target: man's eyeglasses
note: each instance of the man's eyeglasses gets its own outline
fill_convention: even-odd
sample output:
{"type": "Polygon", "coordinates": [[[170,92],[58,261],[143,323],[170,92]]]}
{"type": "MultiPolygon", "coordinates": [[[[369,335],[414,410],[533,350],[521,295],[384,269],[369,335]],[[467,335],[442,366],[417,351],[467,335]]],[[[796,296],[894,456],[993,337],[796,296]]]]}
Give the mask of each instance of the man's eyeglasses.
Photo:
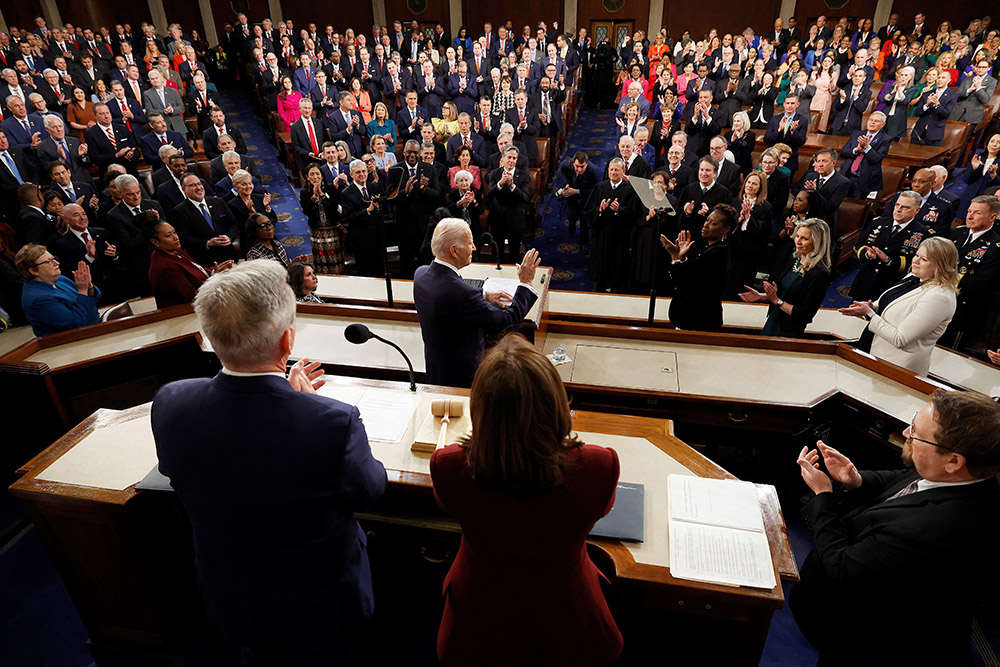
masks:
{"type": "Polygon", "coordinates": [[[951,451],[953,451],[952,448],[939,444],[939,443],[916,437],[913,434],[915,430],[914,423],[915,425],[916,412],[910,422],[909,431],[909,436],[907,436],[909,440],[915,440],[951,451]]]}

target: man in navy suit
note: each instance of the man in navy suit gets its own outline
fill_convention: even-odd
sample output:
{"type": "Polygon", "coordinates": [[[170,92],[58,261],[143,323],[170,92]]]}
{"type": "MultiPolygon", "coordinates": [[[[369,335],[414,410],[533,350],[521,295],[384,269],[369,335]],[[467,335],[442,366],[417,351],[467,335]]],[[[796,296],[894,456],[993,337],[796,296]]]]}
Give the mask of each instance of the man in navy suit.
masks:
{"type": "Polygon", "coordinates": [[[311,66],[311,57],[307,54],[303,54],[300,58],[300,67],[293,72],[293,81],[294,89],[305,97],[309,97],[310,92],[315,82],[315,70],[311,66]]]}
{"type": "Polygon", "coordinates": [[[19,206],[17,192],[21,185],[32,182],[34,171],[24,152],[20,149],[14,148],[9,145],[5,132],[0,129],[0,219],[16,220],[19,206]]]}
{"type": "Polygon", "coordinates": [[[801,509],[815,542],[801,569],[801,580],[790,590],[789,607],[804,636],[820,651],[819,664],[844,665],[858,660],[860,646],[867,665],[968,665],[973,611],[991,590],[982,583],[992,577],[1000,550],[1000,492],[996,476],[1000,468],[1000,409],[989,397],[975,392],[937,389],[904,430],[903,470],[859,471],[846,456],[818,441],[816,451],[803,448],[797,459],[802,477],[813,493],[801,509]]]}
{"type": "Polygon", "coordinates": [[[238,253],[233,244],[240,236],[241,231],[235,216],[224,201],[219,197],[206,196],[202,180],[195,174],[189,173],[182,177],[181,186],[185,199],[173,209],[170,218],[182,242],[182,247],[197,260],[209,266],[216,262],[238,259],[238,253]]]}
{"type": "Polygon", "coordinates": [[[163,167],[164,165],[159,156],[158,152],[163,145],[171,145],[180,150],[187,159],[193,158],[194,152],[184,135],[178,132],[168,129],[166,120],[162,114],[158,112],[147,114],[151,131],[144,136],[140,143],[141,151],[146,162],[155,170],[163,167]]]}
{"type": "Polygon", "coordinates": [[[414,76],[417,84],[418,100],[419,105],[427,110],[431,117],[442,117],[441,110],[446,93],[444,80],[434,75],[433,62],[426,60],[422,67],[422,72],[414,76]]]}
{"type": "Polygon", "coordinates": [[[431,123],[427,110],[417,105],[418,96],[416,91],[411,90],[406,93],[405,100],[405,105],[397,114],[396,120],[397,132],[397,143],[404,143],[411,139],[419,141],[422,125],[431,123]]]}
{"type": "Polygon", "coordinates": [[[201,287],[194,301],[195,312],[224,369],[216,377],[184,380],[163,386],[155,397],[150,416],[161,473],[168,477],[190,519],[196,547],[195,564],[208,616],[237,653],[255,664],[337,664],[347,662],[360,626],[373,612],[373,594],[364,533],[353,514],[371,508],[385,492],[388,480],[383,465],[374,459],[357,408],[316,394],[322,370],[302,359],[284,376],[295,335],[295,299],[278,262],[249,262],[214,275],[201,287]],[[280,433],[273,419],[281,417],[280,433]]]}
{"type": "Polygon", "coordinates": [[[351,93],[344,91],[339,94],[339,109],[329,113],[328,117],[330,137],[334,141],[344,140],[348,145],[351,156],[361,156],[364,152],[364,139],[366,135],[366,126],[360,113],[355,109],[355,98],[351,93]]]}
{"type": "Polygon", "coordinates": [[[33,114],[29,116],[26,106],[20,98],[10,97],[5,101],[10,114],[0,125],[6,135],[10,145],[25,151],[29,151],[29,159],[34,160],[34,150],[46,135],[41,118],[33,114]]]}
{"type": "Polygon", "coordinates": [[[475,107],[475,102],[478,92],[478,86],[468,70],[468,63],[462,60],[458,65],[458,72],[447,77],[447,84],[448,94],[458,109],[459,113],[474,113],[475,107]]]}
{"type": "Polygon", "coordinates": [[[854,132],[839,154],[843,161],[840,171],[850,182],[848,197],[865,199],[870,193],[881,190],[883,182],[881,165],[891,146],[891,138],[881,133],[886,121],[884,112],[876,111],[871,114],[867,122],[867,130],[854,132]]]}
{"type": "Polygon", "coordinates": [[[113,97],[107,103],[114,122],[122,123],[133,133],[138,140],[142,139],[148,131],[146,125],[148,121],[141,102],[126,95],[126,91],[123,83],[119,81],[113,81],[110,86],[113,97]]]}
{"type": "Polygon", "coordinates": [[[498,293],[484,294],[482,289],[473,287],[462,279],[458,270],[469,264],[476,248],[470,227],[463,219],[447,218],[436,224],[431,243],[434,261],[417,269],[414,280],[414,300],[420,322],[424,348],[427,384],[462,387],[469,387],[485,350],[484,334],[494,334],[518,327],[538,297],[531,286],[540,260],[537,251],[530,249],[517,269],[519,284],[513,295],[498,293]]]}
{"type": "Polygon", "coordinates": [[[341,202],[344,218],[354,249],[358,273],[363,276],[376,277],[384,274],[385,230],[378,197],[384,193],[380,184],[368,182],[368,168],[362,160],[356,158],[350,165],[351,183],[341,190],[341,202]]]}
{"type": "Polygon", "coordinates": [[[117,255],[117,251],[105,229],[91,226],[88,214],[84,207],[75,203],[67,203],[63,209],[62,216],[68,227],[67,231],[49,244],[49,249],[63,267],[76,267],[82,260],[89,267],[94,284],[98,286],[105,300],[112,303],[112,282],[114,275],[114,263],[117,255]]]}
{"type": "Polygon", "coordinates": [[[505,122],[510,123],[514,129],[514,141],[523,143],[530,167],[537,167],[539,154],[536,139],[539,135],[540,125],[537,113],[527,107],[528,93],[520,88],[515,94],[515,106],[507,110],[505,114],[505,122]]]}
{"type": "Polygon", "coordinates": [[[468,145],[472,151],[474,164],[482,169],[487,166],[487,150],[485,141],[482,136],[472,131],[472,117],[467,113],[460,113],[458,117],[459,132],[449,138],[446,145],[447,151],[447,165],[453,165],[455,153],[461,145],[468,145]]]}
{"type": "Polygon", "coordinates": [[[329,84],[327,73],[323,70],[316,70],[316,82],[309,95],[317,112],[319,118],[326,122],[331,111],[335,111],[338,106],[338,89],[334,86],[329,84]]]}
{"type": "Polygon", "coordinates": [[[799,106],[799,98],[793,95],[788,95],[784,102],[784,113],[780,115],[774,115],[769,122],[763,141],[769,146],[779,143],[784,143],[792,149],[792,154],[789,158],[786,165],[793,175],[798,167],[798,149],[805,144],[810,120],[808,116],[797,113],[799,106]]]}
{"type": "Polygon", "coordinates": [[[845,88],[840,90],[839,97],[834,101],[833,108],[834,115],[831,124],[831,133],[842,136],[848,136],[860,130],[863,115],[868,106],[871,96],[871,90],[865,83],[865,72],[862,68],[855,70],[850,83],[845,88]]]}
{"type": "Polygon", "coordinates": [[[230,136],[236,144],[235,150],[242,155],[246,155],[248,151],[244,138],[237,128],[226,122],[225,112],[220,107],[214,107],[210,113],[211,125],[203,131],[202,138],[204,151],[207,158],[212,159],[222,154],[218,145],[221,136],[230,136]]]}
{"type": "Polygon", "coordinates": [[[320,169],[323,174],[326,183],[336,183],[338,190],[350,184],[350,171],[348,163],[339,162],[337,147],[333,141],[324,143],[322,147],[324,162],[320,169]]]}
{"type": "Polygon", "coordinates": [[[139,157],[140,152],[134,136],[123,124],[113,122],[111,112],[108,106],[104,104],[94,104],[94,113],[98,122],[84,131],[85,140],[88,146],[88,153],[93,163],[97,165],[102,177],[111,163],[118,163],[125,167],[128,172],[134,176],[138,174],[135,164],[139,157]]]}
{"type": "Polygon", "coordinates": [[[944,136],[945,125],[948,118],[957,101],[957,93],[948,87],[951,78],[942,75],[938,80],[937,87],[926,91],[919,99],[915,107],[918,117],[911,134],[911,142],[917,144],[939,146],[944,136]]]}

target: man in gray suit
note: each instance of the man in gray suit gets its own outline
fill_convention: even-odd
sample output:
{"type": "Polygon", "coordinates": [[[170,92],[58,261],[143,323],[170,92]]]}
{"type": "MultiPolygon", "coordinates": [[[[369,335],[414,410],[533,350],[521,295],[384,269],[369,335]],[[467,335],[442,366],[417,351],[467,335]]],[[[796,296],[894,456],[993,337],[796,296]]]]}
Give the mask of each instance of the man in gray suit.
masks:
{"type": "Polygon", "coordinates": [[[65,162],[70,166],[73,179],[88,182],[92,179],[87,171],[91,164],[88,146],[74,136],[67,136],[64,121],[57,115],[51,114],[44,117],[43,122],[48,136],[40,142],[36,150],[40,163],[47,174],[49,163],[61,160],[65,162]]]}
{"type": "Polygon", "coordinates": [[[984,120],[985,106],[991,98],[997,85],[997,79],[989,75],[990,65],[988,60],[983,59],[973,64],[973,74],[966,77],[959,86],[957,93],[958,100],[949,116],[949,120],[967,122],[974,125],[980,123],[984,120]]]}
{"type": "Polygon", "coordinates": [[[167,122],[170,129],[186,136],[187,132],[181,114],[184,109],[183,103],[178,93],[165,85],[165,80],[158,70],[154,69],[149,72],[148,78],[151,88],[143,93],[143,105],[147,114],[155,113],[162,113],[167,122]]]}

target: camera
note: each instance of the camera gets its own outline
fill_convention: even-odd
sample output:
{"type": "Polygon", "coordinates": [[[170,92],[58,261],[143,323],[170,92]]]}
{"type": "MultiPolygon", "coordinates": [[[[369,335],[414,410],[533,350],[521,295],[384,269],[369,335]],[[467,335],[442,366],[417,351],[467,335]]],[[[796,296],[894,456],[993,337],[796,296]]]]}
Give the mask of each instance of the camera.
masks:
{"type": "Polygon", "coordinates": [[[561,201],[561,200],[565,199],[564,188],[560,188],[554,193],[556,199],[561,201]]]}

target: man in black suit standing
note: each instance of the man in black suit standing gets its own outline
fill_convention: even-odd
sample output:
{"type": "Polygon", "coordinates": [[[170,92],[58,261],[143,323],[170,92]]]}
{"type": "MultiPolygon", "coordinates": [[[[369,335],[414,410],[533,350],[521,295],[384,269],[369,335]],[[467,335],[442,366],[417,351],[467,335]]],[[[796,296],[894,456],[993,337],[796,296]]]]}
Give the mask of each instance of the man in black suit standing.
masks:
{"type": "Polygon", "coordinates": [[[877,32],[877,35],[882,43],[885,44],[887,40],[894,39],[895,36],[901,29],[898,23],[899,17],[898,13],[891,13],[888,19],[887,25],[880,27],[877,32]]]}
{"type": "Polygon", "coordinates": [[[803,189],[815,191],[820,210],[815,213],[827,222],[831,230],[835,230],[839,206],[849,191],[850,183],[846,177],[836,171],[837,152],[830,148],[822,148],[813,159],[813,169],[806,173],[796,189],[795,193],[803,189]]]}
{"type": "Polygon", "coordinates": [[[583,214],[583,208],[589,200],[591,193],[598,182],[598,172],[589,161],[589,157],[586,152],[579,151],[574,154],[572,160],[565,162],[559,169],[565,184],[556,192],[556,196],[563,204],[570,236],[575,234],[577,224],[580,223],[581,245],[589,244],[589,226],[586,218],[583,214]]]}
{"type": "MultiPolygon", "coordinates": [[[[364,153],[364,139],[366,135],[366,128],[360,112],[355,109],[355,100],[351,92],[346,91],[339,93],[339,110],[329,112],[328,118],[330,138],[334,141],[344,140],[348,145],[351,156],[359,156],[364,153]]],[[[305,127],[300,127],[301,132],[300,139],[306,141],[306,145],[309,145],[305,127]]],[[[312,111],[312,101],[308,100],[310,115],[312,111]]],[[[323,142],[319,141],[319,147],[323,142]]],[[[321,157],[317,158],[321,161],[321,157]]]]}
{"type": "Polygon", "coordinates": [[[43,119],[43,123],[48,135],[41,142],[36,149],[41,165],[47,174],[49,163],[59,160],[66,162],[73,173],[73,178],[79,180],[90,180],[90,176],[87,170],[91,163],[87,146],[74,136],[67,136],[64,122],[58,115],[46,115],[43,119]]]}
{"type": "Polygon", "coordinates": [[[486,142],[481,135],[472,130],[472,117],[466,113],[460,113],[458,117],[459,132],[449,138],[446,147],[447,165],[453,164],[455,152],[463,145],[468,146],[472,151],[474,164],[482,169],[486,167],[487,161],[487,153],[486,142]]]}
{"type": "Polygon", "coordinates": [[[883,182],[881,165],[891,146],[891,138],[881,133],[886,121],[884,112],[876,111],[871,114],[867,122],[867,130],[854,132],[839,154],[843,161],[840,172],[850,180],[849,198],[867,198],[871,192],[879,192],[882,188],[883,182]]]}
{"type": "Polygon", "coordinates": [[[143,198],[141,187],[137,179],[132,174],[122,174],[112,182],[122,201],[110,208],[105,217],[105,225],[111,241],[116,248],[121,266],[118,268],[123,272],[120,283],[122,298],[152,295],[148,280],[150,253],[152,249],[147,236],[149,229],[146,225],[148,215],[160,220],[164,219],[162,207],[155,200],[143,198]]]}
{"type": "Polygon", "coordinates": [[[173,209],[170,220],[173,224],[182,242],[182,247],[196,259],[209,266],[217,262],[240,259],[240,254],[234,244],[240,237],[239,223],[227,204],[221,198],[205,195],[205,189],[200,178],[195,174],[188,173],[181,180],[181,187],[186,199],[173,209]]]}
{"type": "Polygon", "coordinates": [[[244,139],[239,130],[231,125],[227,125],[225,113],[221,108],[215,107],[210,112],[211,125],[203,132],[202,137],[205,155],[211,160],[223,154],[219,149],[218,142],[222,136],[228,136],[232,138],[236,145],[235,151],[242,155],[246,155],[248,150],[244,139]]]}
{"type": "Polygon", "coordinates": [[[710,148],[709,153],[719,164],[719,171],[717,176],[718,182],[728,190],[735,196],[740,192],[742,184],[742,174],[739,167],[733,162],[727,159],[725,155],[728,148],[728,143],[723,135],[719,135],[710,139],[710,148]]]}
{"type": "Polygon", "coordinates": [[[792,154],[789,158],[786,165],[793,175],[798,168],[798,150],[806,141],[810,119],[808,115],[798,114],[799,98],[793,95],[788,95],[783,103],[784,114],[773,116],[769,122],[763,141],[769,146],[779,143],[784,143],[792,149],[792,154]]]}
{"type": "Polygon", "coordinates": [[[145,160],[155,171],[165,167],[159,156],[159,152],[163,146],[168,145],[172,146],[183,153],[185,157],[189,159],[194,157],[194,152],[184,134],[168,129],[167,122],[164,116],[159,112],[153,112],[148,115],[150,130],[140,142],[142,153],[145,160]]]}
{"type": "Polygon", "coordinates": [[[135,138],[125,125],[112,122],[112,114],[107,104],[94,104],[94,111],[97,122],[84,132],[90,158],[98,166],[102,177],[111,163],[121,164],[132,176],[137,176],[138,172],[135,164],[141,155],[135,138]]]}
{"type": "Polygon", "coordinates": [[[721,130],[720,123],[716,120],[717,112],[713,112],[711,105],[713,95],[711,90],[701,90],[698,94],[698,101],[692,105],[692,115],[684,127],[684,131],[688,136],[688,150],[699,157],[706,155],[709,151],[711,138],[719,134],[721,130]]]}
{"type": "Polygon", "coordinates": [[[18,188],[25,183],[33,181],[34,173],[22,150],[10,146],[4,131],[0,129],[0,219],[5,219],[10,223],[17,219],[18,203],[18,188]]]}
{"type": "Polygon", "coordinates": [[[732,116],[742,109],[742,103],[737,94],[740,84],[739,78],[741,69],[738,62],[730,65],[727,70],[726,77],[718,82],[714,90],[714,101],[719,105],[715,114],[724,127],[732,127],[732,116]]]}
{"type": "Polygon", "coordinates": [[[830,126],[834,135],[849,136],[861,128],[862,117],[866,110],[871,99],[871,91],[865,81],[865,70],[857,69],[852,76],[850,84],[839,92],[839,96],[833,104],[833,119],[830,126]]]}
{"type": "Polygon", "coordinates": [[[718,182],[719,162],[711,156],[705,156],[700,159],[698,164],[697,181],[689,184],[681,193],[678,199],[682,209],[682,213],[680,223],[681,229],[689,231],[692,235],[699,234],[708,214],[716,204],[731,204],[737,195],[718,182]]]}
{"type": "Polygon", "coordinates": [[[435,261],[418,269],[414,279],[414,300],[421,326],[424,349],[427,384],[469,388],[485,349],[485,334],[495,334],[518,327],[539,296],[531,286],[540,260],[536,250],[528,250],[517,269],[519,284],[514,294],[487,293],[466,283],[458,271],[470,263],[476,248],[470,227],[463,219],[447,218],[436,224],[431,243],[435,261]]]}
{"type": "Polygon", "coordinates": [[[1000,493],[996,476],[1000,468],[1000,408],[989,397],[975,392],[937,389],[904,431],[902,458],[905,470],[859,472],[847,457],[820,441],[815,451],[804,447],[798,457],[801,475],[814,494],[802,508],[816,545],[801,568],[801,579],[791,590],[789,606],[802,632],[820,652],[820,664],[849,664],[859,660],[872,665],[958,665],[968,661],[973,610],[990,589],[982,583],[991,579],[1000,553],[1000,493]],[[826,473],[818,467],[822,457],[826,473]]]}
{"type": "Polygon", "coordinates": [[[514,140],[524,143],[526,156],[531,167],[537,167],[539,154],[536,139],[538,137],[540,128],[538,116],[536,112],[528,108],[527,104],[528,96],[526,91],[518,90],[515,94],[515,106],[506,110],[505,121],[514,127],[514,140]]]}
{"type": "Polygon", "coordinates": [[[49,244],[48,248],[62,266],[75,267],[82,261],[86,262],[90,269],[93,282],[100,288],[104,303],[115,303],[115,298],[113,282],[117,250],[113,244],[109,242],[110,235],[103,228],[91,227],[89,217],[83,206],[73,203],[64,205],[62,216],[68,227],[67,231],[49,244]]]}
{"type": "Polygon", "coordinates": [[[353,248],[358,275],[370,277],[378,277],[385,274],[385,259],[386,245],[384,225],[381,208],[378,198],[383,194],[383,190],[378,183],[368,183],[368,170],[363,160],[355,159],[350,165],[351,184],[341,190],[341,204],[345,222],[348,227],[348,237],[353,248]]]}
{"type": "Polygon", "coordinates": [[[500,258],[510,262],[518,254],[525,224],[525,208],[529,202],[529,176],[528,171],[516,168],[520,151],[514,146],[508,146],[504,151],[499,167],[487,175],[487,197],[489,212],[488,221],[495,241],[498,245],[500,258]],[[505,243],[509,245],[509,250],[505,249],[505,243]]]}
{"type": "Polygon", "coordinates": [[[588,210],[593,241],[588,273],[595,283],[595,292],[623,292],[628,276],[628,259],[632,232],[641,204],[631,184],[624,179],[625,165],[621,157],[613,157],[607,165],[608,179],[598,183],[594,189],[589,202],[588,210]]]}
{"type": "MultiPolygon", "coordinates": [[[[299,101],[299,106],[301,115],[300,119],[292,123],[290,130],[293,151],[297,158],[300,172],[304,174],[309,164],[322,164],[322,146],[329,138],[328,130],[323,120],[312,116],[313,110],[312,100],[306,96],[299,101]]],[[[353,138],[360,140],[356,133],[359,128],[348,124],[347,129],[353,138]]],[[[353,151],[356,147],[352,145],[351,150],[352,154],[360,154],[353,151]]]]}
{"type": "Polygon", "coordinates": [[[439,184],[434,167],[421,159],[422,147],[416,140],[410,140],[405,143],[403,151],[403,161],[390,167],[387,177],[388,183],[400,183],[400,190],[394,202],[397,213],[396,220],[397,238],[403,274],[406,278],[411,277],[416,266],[416,258],[434,209],[440,205],[442,198],[441,189],[448,186],[439,184]]]}
{"type": "Polygon", "coordinates": [[[51,178],[52,183],[47,192],[56,194],[64,204],[79,204],[84,208],[90,217],[92,222],[96,221],[97,211],[100,204],[100,199],[92,184],[89,174],[85,179],[77,180],[64,161],[60,160],[49,163],[47,171],[51,178]]]}

